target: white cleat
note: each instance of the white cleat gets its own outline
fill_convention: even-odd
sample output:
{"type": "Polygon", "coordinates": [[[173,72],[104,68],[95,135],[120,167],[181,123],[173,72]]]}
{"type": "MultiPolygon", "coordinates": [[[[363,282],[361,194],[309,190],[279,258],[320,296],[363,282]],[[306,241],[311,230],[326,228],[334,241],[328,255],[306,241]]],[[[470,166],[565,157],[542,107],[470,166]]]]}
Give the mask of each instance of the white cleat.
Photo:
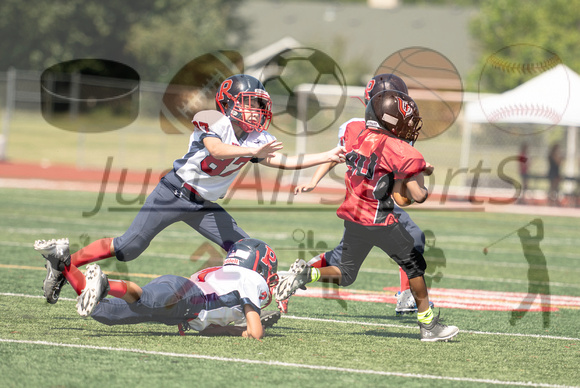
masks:
{"type": "Polygon", "coordinates": [[[285,300],[295,293],[297,289],[302,288],[311,281],[311,267],[302,259],[297,259],[291,266],[289,271],[286,276],[281,276],[279,283],[276,288],[276,300],[281,301],[285,300]]]}
{"type": "Polygon", "coordinates": [[[77,310],[79,314],[84,317],[89,316],[100,301],[108,294],[109,286],[107,277],[101,270],[97,264],[92,264],[87,266],[85,276],[86,280],[86,284],[84,289],[78,297],[77,300],[77,310]]]}
{"type": "Polygon", "coordinates": [[[63,273],[65,266],[70,265],[69,239],[65,238],[62,239],[42,240],[37,240],[34,244],[34,249],[42,254],[46,261],[47,274],[43,283],[44,296],[49,303],[53,304],[57,302],[62,288],[67,283],[63,273]]]}

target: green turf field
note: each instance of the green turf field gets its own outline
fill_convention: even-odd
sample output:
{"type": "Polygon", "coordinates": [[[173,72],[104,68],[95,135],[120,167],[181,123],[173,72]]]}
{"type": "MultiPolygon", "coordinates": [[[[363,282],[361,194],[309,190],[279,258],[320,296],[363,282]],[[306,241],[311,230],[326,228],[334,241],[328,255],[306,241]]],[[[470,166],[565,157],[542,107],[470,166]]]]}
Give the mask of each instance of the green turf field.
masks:
{"type": "MultiPolygon", "coordinates": [[[[576,301],[580,295],[580,256],[576,244],[579,222],[577,218],[479,212],[408,210],[421,229],[434,231],[437,247],[445,254],[446,267],[439,266],[440,280],[431,287],[446,290],[480,290],[504,296],[508,293],[526,293],[539,271],[549,276],[549,314],[531,310],[512,326],[509,321],[511,312],[463,308],[440,308],[446,323],[458,326],[462,332],[450,343],[422,343],[414,316],[396,317],[393,304],[296,296],[291,299],[290,310],[267,334],[262,343],[238,338],[206,338],[190,332],[184,337],[178,336],[176,327],[154,324],[108,327],[76,315],[74,291],[67,285],[57,305],[49,305],[43,300],[41,286],[45,275],[44,260],[31,248],[36,239],[68,237],[74,248],[98,238],[123,234],[136,213],[122,210],[113,195],[106,195],[101,212],[89,218],[81,215],[94,207],[97,193],[9,189],[0,190],[0,387],[64,386],[69,387],[118,386],[160,387],[185,386],[220,387],[226,386],[271,387],[278,386],[359,387],[414,386],[476,387],[504,385],[517,386],[580,386],[580,311],[576,301]],[[538,217],[544,224],[544,235],[540,242],[523,245],[516,233],[490,247],[486,256],[481,249],[538,217]],[[528,265],[524,253],[544,256],[548,266],[528,265]]],[[[342,236],[342,224],[334,212],[336,206],[292,205],[281,204],[258,206],[254,202],[233,201],[225,205],[249,235],[267,241],[277,253],[281,269],[286,269],[297,256],[310,257],[326,246],[333,247],[342,236]]],[[[125,277],[142,285],[161,274],[191,275],[208,257],[193,262],[191,254],[208,251],[206,241],[186,226],[177,224],[162,232],[140,258],[123,266],[111,259],[100,263],[111,277],[125,277]]],[[[398,268],[379,251],[372,250],[355,284],[348,289],[393,295],[383,287],[398,287],[398,268]]],[[[463,292],[451,299],[462,299],[463,292]]]]}

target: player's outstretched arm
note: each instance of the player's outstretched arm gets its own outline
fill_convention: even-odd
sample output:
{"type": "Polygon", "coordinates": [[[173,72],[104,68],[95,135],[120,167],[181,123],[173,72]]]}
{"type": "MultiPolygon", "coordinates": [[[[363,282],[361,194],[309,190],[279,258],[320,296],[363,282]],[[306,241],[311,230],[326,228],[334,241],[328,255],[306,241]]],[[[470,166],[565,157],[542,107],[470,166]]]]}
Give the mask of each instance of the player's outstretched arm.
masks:
{"type": "Polygon", "coordinates": [[[240,157],[255,157],[260,159],[272,157],[276,154],[277,151],[281,150],[283,146],[281,142],[275,140],[257,148],[245,147],[236,146],[224,143],[219,138],[213,137],[208,137],[203,140],[204,145],[212,156],[222,160],[240,157]]]}
{"type": "Polygon", "coordinates": [[[313,154],[297,155],[289,157],[280,153],[276,152],[273,157],[267,158],[260,163],[269,167],[274,167],[282,169],[299,169],[306,168],[329,162],[341,163],[345,161],[345,151],[344,147],[337,147],[325,152],[313,154]]]}
{"type": "Polygon", "coordinates": [[[325,163],[320,165],[317,169],[312,177],[310,182],[306,184],[296,186],[294,190],[294,194],[296,195],[302,192],[309,192],[315,189],[322,178],[333,168],[339,163],[336,162],[325,163]]]}

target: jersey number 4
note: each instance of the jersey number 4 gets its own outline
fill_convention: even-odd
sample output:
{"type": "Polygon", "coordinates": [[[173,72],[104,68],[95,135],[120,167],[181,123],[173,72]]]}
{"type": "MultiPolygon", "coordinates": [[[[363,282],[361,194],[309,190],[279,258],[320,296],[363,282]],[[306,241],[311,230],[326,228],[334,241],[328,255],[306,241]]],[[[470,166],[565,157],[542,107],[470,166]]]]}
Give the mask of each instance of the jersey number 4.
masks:
{"type": "Polygon", "coordinates": [[[376,154],[372,154],[368,157],[359,154],[351,150],[346,156],[346,163],[348,167],[352,172],[354,174],[365,177],[369,180],[373,180],[377,160],[378,158],[376,154]]]}

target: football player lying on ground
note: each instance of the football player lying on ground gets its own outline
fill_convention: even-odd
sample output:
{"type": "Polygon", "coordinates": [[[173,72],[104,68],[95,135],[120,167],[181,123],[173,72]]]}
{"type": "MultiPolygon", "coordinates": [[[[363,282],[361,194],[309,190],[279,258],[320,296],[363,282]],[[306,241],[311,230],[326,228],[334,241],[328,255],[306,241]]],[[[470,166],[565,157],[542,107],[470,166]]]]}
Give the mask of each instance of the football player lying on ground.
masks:
{"type": "Polygon", "coordinates": [[[85,275],[71,263],[68,239],[35,241],[34,247],[47,260],[57,261],[63,264],[65,276],[78,295],[77,310],[81,316],[90,316],[97,321],[107,325],[136,324],[146,322],[155,322],[177,326],[181,335],[190,328],[208,336],[227,335],[258,339],[264,338],[264,329],[276,323],[280,316],[280,311],[261,311],[270,303],[273,289],[278,283],[276,255],[270,247],[259,239],[241,239],[232,245],[221,267],[207,268],[194,274],[189,278],[164,274],[142,287],[130,281],[108,279],[97,264],[87,266],[85,275]],[[109,294],[116,298],[104,298],[109,294]]]}
{"type": "MultiPolygon", "coordinates": [[[[365,89],[364,100],[365,107],[375,94],[385,90],[393,90],[408,94],[408,89],[405,82],[395,74],[387,73],[377,75],[370,79],[365,89]]],[[[397,301],[395,308],[396,315],[417,313],[417,306],[410,290],[409,281],[405,272],[399,266],[400,288],[396,295],[397,301]]],[[[425,235],[421,229],[399,205],[395,203],[392,211],[398,216],[399,223],[404,227],[414,240],[415,247],[419,252],[424,253],[425,243],[425,235]]],[[[343,239],[339,244],[331,250],[322,253],[310,259],[306,264],[319,268],[329,266],[336,266],[340,260],[343,247],[343,239]]],[[[320,181],[331,169],[335,167],[337,163],[324,163],[317,168],[309,183],[296,186],[294,193],[297,194],[314,190],[320,181]]],[[[352,118],[340,126],[338,133],[338,146],[344,146],[344,135],[348,127],[355,127],[360,131],[365,130],[365,118],[352,118]]],[[[285,313],[288,311],[288,300],[277,301],[281,311],[285,313]]],[[[418,109],[415,105],[416,115],[419,116],[418,109]]]]}
{"type": "Polygon", "coordinates": [[[379,247],[405,271],[409,279],[410,288],[418,307],[417,317],[422,341],[447,341],[457,335],[459,328],[442,324],[429,305],[429,297],[424,278],[426,263],[422,253],[415,248],[413,239],[405,228],[401,226],[393,209],[393,194],[399,192],[404,196],[398,199],[402,204],[406,193],[408,201],[424,202],[429,195],[424,183],[424,175],[432,173],[433,167],[427,164],[421,154],[409,144],[415,141],[422,126],[422,118],[417,115],[416,104],[409,96],[398,91],[386,90],[375,95],[368,103],[365,111],[366,129],[348,128],[344,136],[345,141],[347,170],[345,174],[346,194],[345,199],[337,211],[337,215],[344,220],[345,228],[341,258],[337,266],[318,268],[310,266],[301,258],[292,264],[289,275],[282,277],[276,291],[276,299],[284,300],[306,284],[319,280],[336,283],[344,287],[351,285],[356,279],[359,269],[373,247],[379,247]]]}
{"type": "MultiPolygon", "coordinates": [[[[163,177],[151,193],[125,233],[115,238],[109,237],[96,240],[73,254],[71,258],[73,266],[79,267],[114,256],[120,261],[127,262],[138,258],[159,232],[175,223],[184,222],[203,236],[221,247],[227,252],[233,243],[249,236],[217,201],[225,196],[230,186],[243,166],[250,162],[281,169],[301,169],[331,162],[344,162],[343,148],[337,147],[325,152],[287,157],[279,152],[284,147],[267,130],[272,118],[271,100],[262,83],[252,76],[237,74],[223,81],[216,95],[216,110],[205,110],[197,113],[193,118],[195,129],[189,139],[187,153],[174,161],[172,170],[163,177]]],[[[62,288],[67,282],[58,263],[48,262],[47,273],[43,286],[44,295],[49,303],[55,304],[62,288]]]]}

